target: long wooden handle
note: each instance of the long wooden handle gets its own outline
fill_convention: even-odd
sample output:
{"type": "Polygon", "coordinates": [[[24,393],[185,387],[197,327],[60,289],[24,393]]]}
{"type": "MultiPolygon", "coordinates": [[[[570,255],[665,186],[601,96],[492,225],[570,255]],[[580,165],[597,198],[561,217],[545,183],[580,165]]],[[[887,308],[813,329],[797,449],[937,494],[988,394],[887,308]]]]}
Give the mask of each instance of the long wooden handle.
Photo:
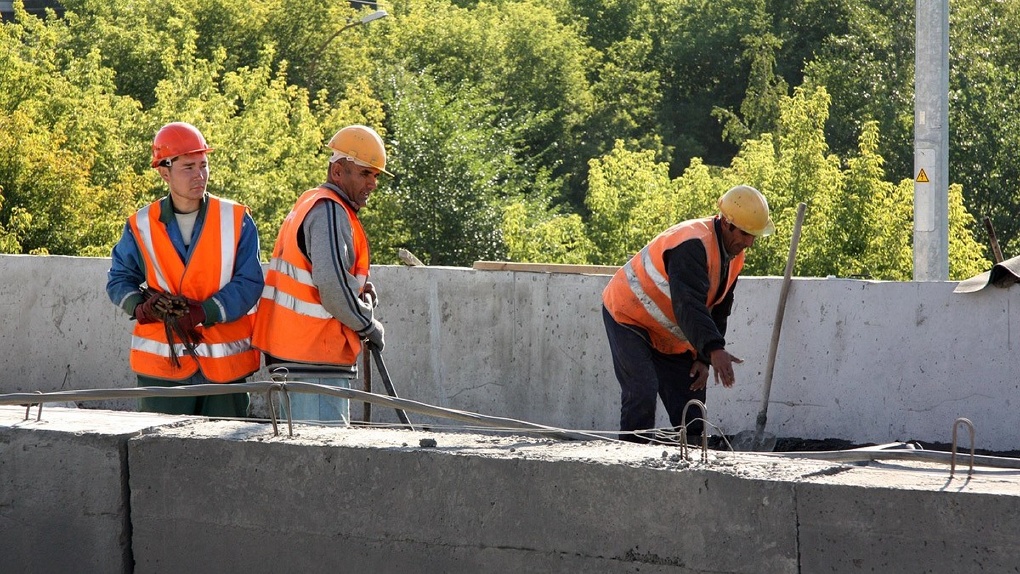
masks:
{"type": "Polygon", "coordinates": [[[756,420],[755,445],[763,434],[767,419],[767,411],[774,370],[779,339],[788,296],[797,248],[806,208],[806,204],[802,201],[798,206],[796,220],[792,235],[790,247],[772,333],[763,392],[762,404],[756,420]]]}

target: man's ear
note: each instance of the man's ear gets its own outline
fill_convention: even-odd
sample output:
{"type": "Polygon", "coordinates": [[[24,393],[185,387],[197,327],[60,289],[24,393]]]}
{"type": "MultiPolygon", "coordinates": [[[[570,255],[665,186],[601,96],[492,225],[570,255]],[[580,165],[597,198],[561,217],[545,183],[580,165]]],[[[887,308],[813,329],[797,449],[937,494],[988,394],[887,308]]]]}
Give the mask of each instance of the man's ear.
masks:
{"type": "Polygon", "coordinates": [[[169,183],[169,168],[165,166],[157,166],[157,170],[161,177],[165,182],[169,183]]]}

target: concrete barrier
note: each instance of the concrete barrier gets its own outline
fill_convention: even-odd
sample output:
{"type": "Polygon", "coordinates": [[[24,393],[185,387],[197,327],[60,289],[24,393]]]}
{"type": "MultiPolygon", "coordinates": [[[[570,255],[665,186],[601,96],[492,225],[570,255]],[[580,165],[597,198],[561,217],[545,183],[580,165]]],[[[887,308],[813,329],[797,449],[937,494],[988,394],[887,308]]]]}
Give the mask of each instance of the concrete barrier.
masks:
{"type": "Polygon", "coordinates": [[[46,407],[40,421],[35,407],[26,421],[26,408],[0,406],[0,571],[26,573],[40,572],[132,572],[128,476],[128,440],[154,425],[171,423],[182,418],[147,414],[46,407]]]}
{"type": "MultiPolygon", "coordinates": [[[[989,289],[969,295],[953,294],[954,282],[878,282],[829,278],[793,278],[772,383],[767,430],[781,437],[836,438],[856,443],[902,441],[950,442],[954,420],[968,416],[976,426],[978,448],[996,451],[1020,450],[1020,426],[1012,423],[1020,395],[1020,359],[1010,335],[1020,330],[1011,308],[1020,305],[1020,289],[989,289]]],[[[387,329],[386,363],[400,395],[441,406],[574,429],[615,430],[618,423],[619,397],[600,315],[601,292],[609,276],[477,270],[459,268],[376,266],[372,272],[381,296],[379,315],[387,329]]],[[[134,386],[126,355],[131,322],[108,301],[104,291],[109,259],[0,255],[0,290],[0,392],[134,386]]],[[[728,349],[746,362],[737,366],[737,384],[731,389],[710,385],[708,396],[709,418],[729,434],[753,428],[760,405],[770,337],[782,279],[778,277],[744,277],[738,282],[735,307],[729,322],[728,349]]],[[[132,410],[134,401],[110,401],[82,406],[132,410]]],[[[374,408],[374,421],[397,422],[392,410],[374,408]]],[[[669,425],[660,412],[659,425],[669,425]]],[[[269,378],[263,370],[255,378],[269,378]]]]}
{"type": "Polygon", "coordinates": [[[296,425],[294,435],[274,434],[269,424],[94,410],[45,408],[40,421],[24,420],[24,408],[0,406],[0,556],[4,572],[341,572],[554,573],[558,572],[772,574],[811,572],[1006,572],[1020,564],[1014,533],[1020,525],[1020,470],[980,468],[970,477],[964,465],[952,479],[946,465],[888,463],[865,466],[748,453],[690,452],[686,459],[679,449],[602,441],[562,442],[538,437],[296,425]]]}

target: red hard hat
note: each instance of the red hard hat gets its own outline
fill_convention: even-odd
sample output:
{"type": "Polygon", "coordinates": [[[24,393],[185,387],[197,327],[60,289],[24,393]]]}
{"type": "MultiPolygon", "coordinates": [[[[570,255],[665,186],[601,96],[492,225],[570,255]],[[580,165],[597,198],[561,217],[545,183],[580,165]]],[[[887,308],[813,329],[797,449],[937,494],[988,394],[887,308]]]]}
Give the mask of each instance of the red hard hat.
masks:
{"type": "Polygon", "coordinates": [[[154,169],[165,161],[179,156],[193,153],[208,152],[213,150],[207,144],[205,139],[196,127],[184,122],[175,122],[164,125],[157,133],[152,144],[152,158],[151,165],[154,169]]]}

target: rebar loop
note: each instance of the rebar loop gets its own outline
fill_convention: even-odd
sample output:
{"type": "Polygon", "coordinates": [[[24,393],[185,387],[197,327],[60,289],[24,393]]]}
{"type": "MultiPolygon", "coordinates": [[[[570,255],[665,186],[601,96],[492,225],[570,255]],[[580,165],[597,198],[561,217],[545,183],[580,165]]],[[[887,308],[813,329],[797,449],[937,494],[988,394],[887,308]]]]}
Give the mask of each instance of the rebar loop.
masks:
{"type": "Polygon", "coordinates": [[[968,477],[973,476],[974,469],[975,447],[975,428],[973,422],[967,418],[961,417],[955,420],[953,425],[952,432],[951,465],[951,471],[950,478],[953,478],[955,473],[957,446],[957,430],[960,424],[966,425],[969,431],[971,444],[970,451],[970,467],[968,477]]]}
{"type": "MultiPolygon", "coordinates": [[[[29,420],[31,407],[35,405],[38,407],[37,416],[36,422],[41,421],[41,414],[43,402],[33,403],[25,404],[26,410],[24,420],[29,420]]],[[[34,391],[38,394],[43,394],[39,391],[34,391]]]]}
{"type": "Polygon", "coordinates": [[[688,455],[687,434],[687,412],[692,404],[698,406],[701,410],[701,418],[703,422],[702,432],[701,436],[702,440],[701,462],[708,462],[708,439],[707,430],[708,422],[707,409],[705,405],[701,400],[693,399],[686,403],[682,413],[681,427],[680,432],[681,455],[686,459],[688,455]]]}
{"type": "Polygon", "coordinates": [[[272,380],[278,384],[267,391],[267,395],[271,417],[273,421],[274,436],[279,436],[276,421],[276,417],[275,406],[271,398],[274,392],[282,392],[282,397],[281,404],[285,409],[288,425],[288,436],[293,438],[293,423],[291,405],[289,394],[286,387],[289,370],[285,367],[278,367],[272,370],[271,376],[272,380]]]}

